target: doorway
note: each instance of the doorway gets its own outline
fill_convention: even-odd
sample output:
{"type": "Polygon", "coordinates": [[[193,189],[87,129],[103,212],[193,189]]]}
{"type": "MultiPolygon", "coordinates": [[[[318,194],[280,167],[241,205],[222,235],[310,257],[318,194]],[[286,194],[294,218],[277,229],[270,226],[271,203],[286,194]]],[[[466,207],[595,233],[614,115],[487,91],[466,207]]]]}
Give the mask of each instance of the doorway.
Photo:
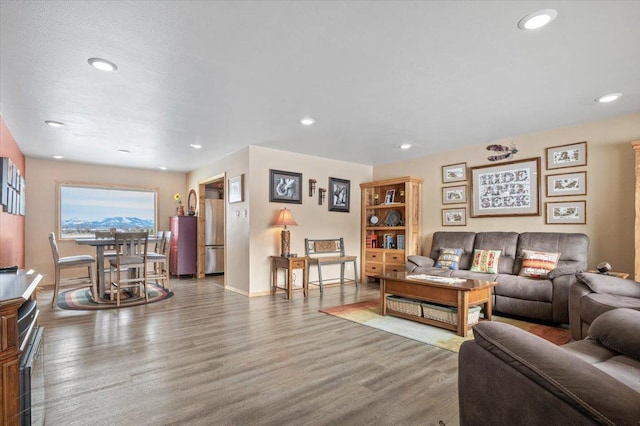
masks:
{"type": "Polygon", "coordinates": [[[226,278],[225,274],[226,268],[226,213],[225,174],[221,174],[199,182],[198,193],[198,204],[199,208],[198,223],[198,278],[214,278],[219,284],[226,285],[226,278]]]}

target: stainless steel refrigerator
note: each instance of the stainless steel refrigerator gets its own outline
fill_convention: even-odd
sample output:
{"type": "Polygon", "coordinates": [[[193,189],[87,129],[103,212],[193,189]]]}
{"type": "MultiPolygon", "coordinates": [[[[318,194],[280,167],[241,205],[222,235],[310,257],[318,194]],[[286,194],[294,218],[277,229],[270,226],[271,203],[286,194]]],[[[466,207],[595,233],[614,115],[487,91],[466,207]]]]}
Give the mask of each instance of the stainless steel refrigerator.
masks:
{"type": "Polygon", "coordinates": [[[220,199],[205,199],[205,274],[220,273],[224,273],[224,200],[220,199]]]}

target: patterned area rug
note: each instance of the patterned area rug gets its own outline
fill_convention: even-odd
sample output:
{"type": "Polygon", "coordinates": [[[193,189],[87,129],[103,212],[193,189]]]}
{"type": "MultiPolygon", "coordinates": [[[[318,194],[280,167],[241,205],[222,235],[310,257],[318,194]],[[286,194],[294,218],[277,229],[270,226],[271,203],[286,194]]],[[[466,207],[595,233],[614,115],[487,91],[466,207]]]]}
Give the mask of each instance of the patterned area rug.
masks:
{"type": "MultiPolygon", "coordinates": [[[[463,341],[473,339],[473,333],[469,332],[466,338],[456,335],[455,332],[413,321],[391,316],[380,316],[379,300],[371,300],[320,310],[324,313],[408,338],[455,352],[458,352],[463,341]]],[[[557,327],[528,322],[521,320],[497,316],[493,314],[491,320],[510,324],[541,337],[558,345],[566,343],[571,339],[570,332],[567,328],[557,327]]]]}
{"type": "MultiPolygon", "coordinates": [[[[63,291],[58,295],[57,306],[62,309],[73,310],[90,310],[113,309],[118,308],[115,303],[95,303],[91,297],[90,288],[86,287],[85,288],[73,289],[63,291]]],[[[173,293],[156,284],[150,283],[148,285],[149,300],[148,303],[154,303],[172,297],[173,293]]],[[[121,296],[121,303],[120,308],[135,306],[145,304],[144,298],[134,300],[127,302],[130,297],[125,291],[121,296]]]]}

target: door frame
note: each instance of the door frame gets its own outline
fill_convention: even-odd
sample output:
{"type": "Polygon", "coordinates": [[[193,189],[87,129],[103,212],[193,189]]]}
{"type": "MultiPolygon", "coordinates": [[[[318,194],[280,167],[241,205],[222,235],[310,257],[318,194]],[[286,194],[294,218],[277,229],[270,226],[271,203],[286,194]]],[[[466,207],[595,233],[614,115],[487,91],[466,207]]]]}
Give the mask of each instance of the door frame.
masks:
{"type": "Polygon", "coordinates": [[[227,285],[227,234],[226,229],[227,219],[226,204],[227,206],[226,172],[198,181],[198,206],[197,235],[197,278],[205,278],[205,238],[204,234],[205,228],[205,218],[204,213],[206,194],[206,185],[212,183],[222,180],[223,184],[223,198],[225,207],[224,210],[224,244],[225,248],[224,253],[224,269],[225,273],[223,274],[224,286],[227,285]]]}

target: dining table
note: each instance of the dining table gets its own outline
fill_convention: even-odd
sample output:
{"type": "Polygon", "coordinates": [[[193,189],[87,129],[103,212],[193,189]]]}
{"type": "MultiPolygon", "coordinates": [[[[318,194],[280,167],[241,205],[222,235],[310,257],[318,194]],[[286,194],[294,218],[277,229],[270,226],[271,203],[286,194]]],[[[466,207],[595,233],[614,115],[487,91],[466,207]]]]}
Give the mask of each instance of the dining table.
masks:
{"type": "MultiPolygon", "coordinates": [[[[106,247],[115,246],[115,237],[103,237],[99,238],[95,237],[86,237],[84,238],[79,238],[75,239],[76,244],[92,246],[96,248],[97,271],[96,282],[97,293],[95,302],[102,303],[111,302],[108,295],[106,294],[107,286],[105,280],[104,255],[106,247]]],[[[156,236],[150,236],[148,239],[148,243],[154,243],[158,240],[156,236]]]]}

